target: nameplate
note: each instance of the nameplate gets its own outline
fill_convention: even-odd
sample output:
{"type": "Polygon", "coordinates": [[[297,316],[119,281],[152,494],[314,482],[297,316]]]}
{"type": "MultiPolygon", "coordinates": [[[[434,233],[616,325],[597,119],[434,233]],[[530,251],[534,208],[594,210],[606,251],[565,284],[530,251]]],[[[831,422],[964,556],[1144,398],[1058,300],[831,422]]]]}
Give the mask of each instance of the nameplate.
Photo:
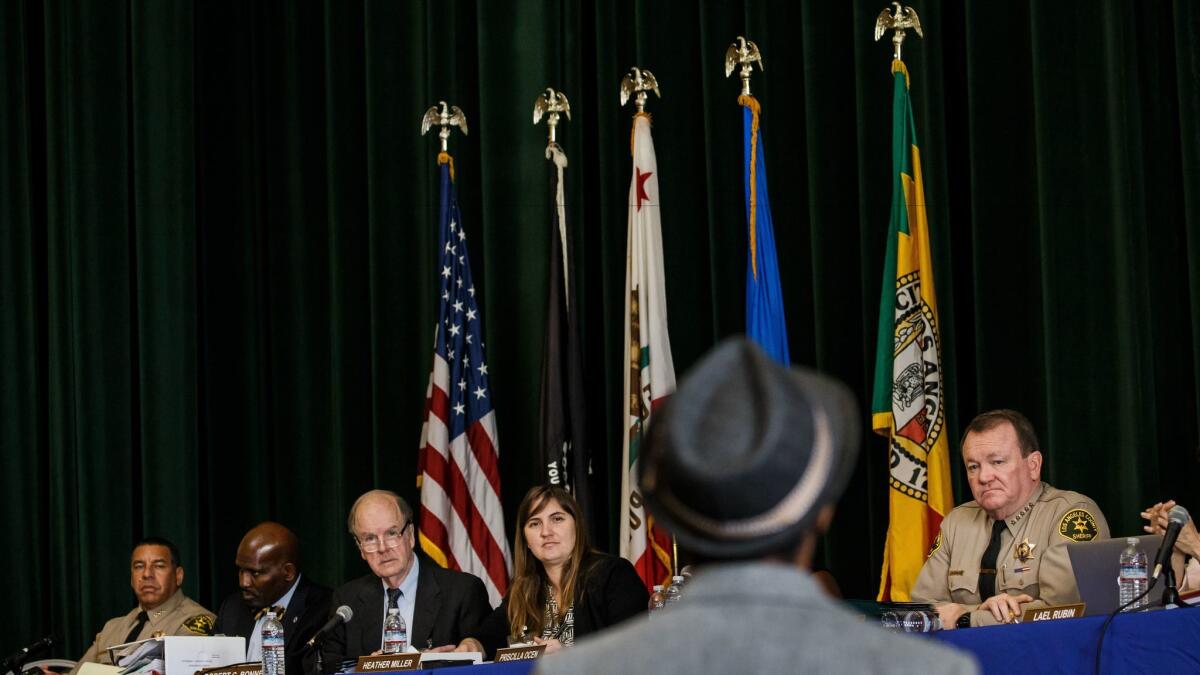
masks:
{"type": "Polygon", "coordinates": [[[543,654],[548,646],[547,645],[533,645],[522,647],[510,647],[497,650],[494,660],[495,663],[533,660],[538,658],[543,654]]]}
{"type": "Polygon", "coordinates": [[[400,654],[385,654],[359,657],[356,668],[356,672],[370,672],[416,670],[420,659],[421,653],[402,653],[400,654]]]}
{"type": "Polygon", "coordinates": [[[261,675],[262,670],[261,663],[247,663],[241,664],[218,667],[207,668],[196,671],[196,675],[261,675]]]}
{"type": "Polygon", "coordinates": [[[1031,608],[1024,611],[1022,617],[1022,622],[1032,622],[1082,617],[1084,615],[1085,603],[1078,603],[1076,604],[1070,604],[1039,608],[1031,608]]]}

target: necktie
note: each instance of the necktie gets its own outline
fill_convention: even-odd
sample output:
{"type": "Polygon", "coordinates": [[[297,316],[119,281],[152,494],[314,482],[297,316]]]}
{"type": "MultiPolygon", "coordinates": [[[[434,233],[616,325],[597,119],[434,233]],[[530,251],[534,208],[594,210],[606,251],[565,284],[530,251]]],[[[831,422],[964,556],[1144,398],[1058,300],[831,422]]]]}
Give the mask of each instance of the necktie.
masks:
{"type": "Polygon", "coordinates": [[[995,595],[997,571],[996,567],[1001,545],[1001,535],[1006,530],[1004,520],[998,520],[993,523],[991,539],[981,558],[979,574],[979,586],[980,600],[984,601],[995,595]]]}
{"type": "Polygon", "coordinates": [[[281,621],[286,610],[284,607],[278,606],[272,606],[270,607],[265,607],[261,608],[255,613],[254,617],[255,623],[269,612],[274,612],[277,619],[281,621]]]}
{"type": "Polygon", "coordinates": [[[398,588],[387,588],[388,604],[388,609],[394,608],[398,608],[398,602],[401,595],[401,590],[398,588]]]}
{"type": "Polygon", "coordinates": [[[140,634],[149,619],[148,613],[143,609],[137,616],[137,621],[126,637],[124,641],[126,643],[134,641],[140,634]]]}

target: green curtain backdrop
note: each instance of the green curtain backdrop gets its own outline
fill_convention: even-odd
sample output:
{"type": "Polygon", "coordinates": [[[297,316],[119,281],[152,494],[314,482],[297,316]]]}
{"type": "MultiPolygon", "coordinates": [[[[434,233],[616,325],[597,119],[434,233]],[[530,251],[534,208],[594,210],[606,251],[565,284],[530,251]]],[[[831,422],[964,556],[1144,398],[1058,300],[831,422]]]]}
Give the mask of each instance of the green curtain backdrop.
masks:
{"type": "MultiPolygon", "coordinates": [[[[10,586],[0,653],[53,631],[65,656],[79,655],[103,620],[131,608],[127,554],[132,539],[151,533],[174,538],[183,549],[187,592],[210,608],[235,587],[233,552],[244,531],[263,518],[279,519],[300,533],[308,575],[334,585],[365,571],[344,530],[345,511],[358,492],[379,485],[415,498],[416,458],[435,304],[435,140],[418,134],[423,110],[442,99],[466,111],[471,133],[451,140],[479,290],[498,422],[506,515],[540,474],[535,448],[550,204],[544,129],[530,126],[533,98],[548,85],[567,93],[573,109],[560,138],[568,154],[568,218],[576,239],[574,300],[580,309],[597,489],[607,518],[593,524],[598,541],[612,547],[620,463],[621,333],[631,109],[618,107],[619,78],[634,64],[654,71],[664,96],[650,101],[658,153],[672,348],[680,371],[743,324],[745,246],[738,81],[723,77],[723,51],[741,33],[758,43],[767,69],[756,75],[793,360],[845,379],[868,402],[890,191],[890,44],[871,40],[881,2],[664,2],[617,0],[286,2],[282,0],[16,0],[0,3],[0,533],[0,575],[10,586]]],[[[1198,510],[1200,469],[1200,7],[1191,1],[990,3],[916,3],[926,36],[905,41],[934,238],[951,435],[979,410],[1006,405],[1029,413],[1047,446],[1047,480],[1096,497],[1117,534],[1136,533],[1140,507],[1171,496],[1198,510]]],[[[874,594],[886,525],[886,448],[872,436],[822,553],[850,596],[874,594]]],[[[970,498],[955,458],[958,501],[970,498]]]]}

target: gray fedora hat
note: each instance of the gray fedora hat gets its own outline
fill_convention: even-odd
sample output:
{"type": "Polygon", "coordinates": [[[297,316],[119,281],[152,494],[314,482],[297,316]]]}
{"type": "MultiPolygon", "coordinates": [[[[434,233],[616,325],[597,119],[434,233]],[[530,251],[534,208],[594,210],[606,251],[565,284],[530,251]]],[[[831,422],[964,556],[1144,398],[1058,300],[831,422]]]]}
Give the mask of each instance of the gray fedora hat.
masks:
{"type": "Polygon", "coordinates": [[[710,558],[750,558],[795,544],[811,528],[821,507],[838,500],[855,466],[861,435],[858,408],[850,391],[839,382],[803,368],[787,368],[775,362],[743,336],[724,340],[683,378],[677,391],[665,401],[651,421],[645,452],[640,461],[639,485],[651,514],[687,549],[710,558]]]}

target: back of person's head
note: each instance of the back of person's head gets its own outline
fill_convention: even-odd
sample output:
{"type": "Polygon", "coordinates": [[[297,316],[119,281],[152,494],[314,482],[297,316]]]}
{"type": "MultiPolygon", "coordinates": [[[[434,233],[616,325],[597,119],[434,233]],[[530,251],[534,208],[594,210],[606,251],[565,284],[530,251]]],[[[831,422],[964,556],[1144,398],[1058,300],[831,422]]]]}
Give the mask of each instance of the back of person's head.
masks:
{"type": "Polygon", "coordinates": [[[789,551],[817,529],[818,514],[841,496],[855,465],[861,435],[858,408],[850,391],[837,381],[802,368],[786,368],[773,361],[749,340],[740,337],[724,340],[683,378],[677,391],[659,408],[651,423],[648,443],[640,461],[640,487],[649,510],[684,547],[709,560],[759,558],[789,551]]]}

